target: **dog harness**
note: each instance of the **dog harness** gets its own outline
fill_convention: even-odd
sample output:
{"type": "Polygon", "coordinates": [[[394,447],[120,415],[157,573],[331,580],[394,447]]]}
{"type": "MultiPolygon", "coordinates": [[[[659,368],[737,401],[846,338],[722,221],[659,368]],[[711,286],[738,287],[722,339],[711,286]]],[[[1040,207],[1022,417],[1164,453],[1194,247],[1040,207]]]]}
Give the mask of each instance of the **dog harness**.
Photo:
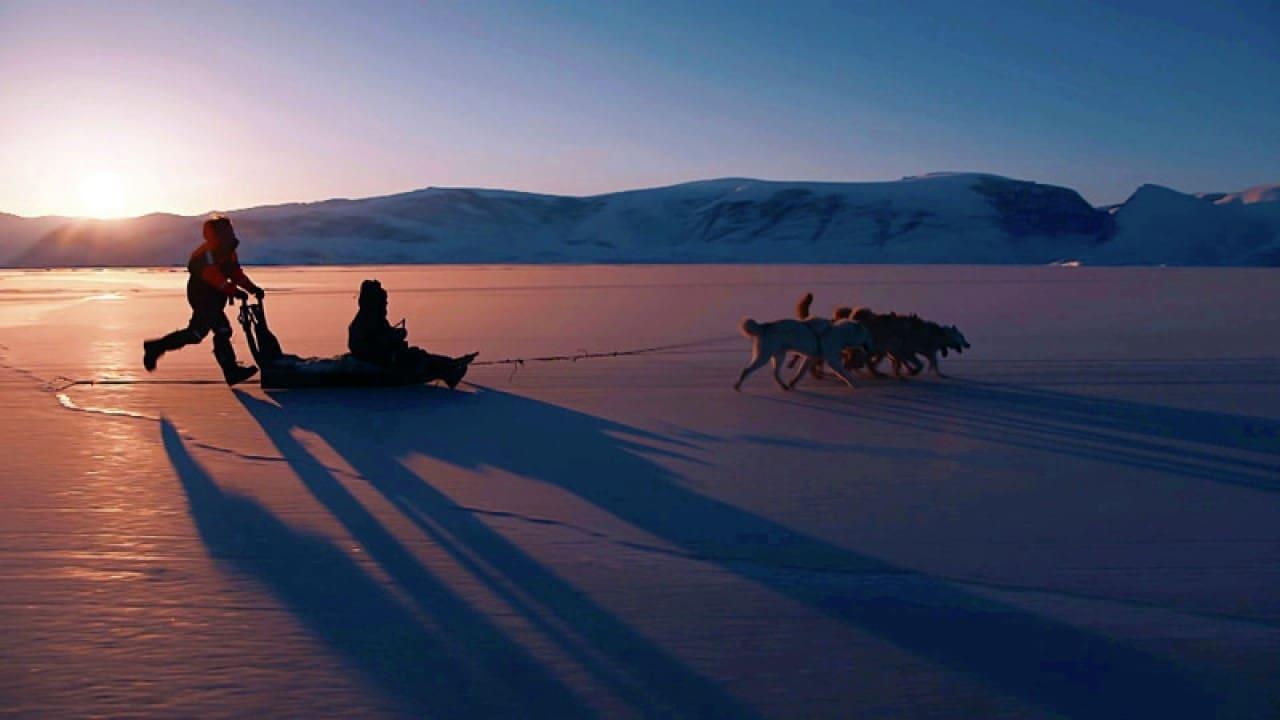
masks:
{"type": "Polygon", "coordinates": [[[808,328],[814,336],[817,347],[817,356],[824,356],[822,339],[829,333],[833,326],[833,324],[829,324],[826,329],[826,330],[820,333],[807,323],[805,323],[806,328],[808,328]]]}

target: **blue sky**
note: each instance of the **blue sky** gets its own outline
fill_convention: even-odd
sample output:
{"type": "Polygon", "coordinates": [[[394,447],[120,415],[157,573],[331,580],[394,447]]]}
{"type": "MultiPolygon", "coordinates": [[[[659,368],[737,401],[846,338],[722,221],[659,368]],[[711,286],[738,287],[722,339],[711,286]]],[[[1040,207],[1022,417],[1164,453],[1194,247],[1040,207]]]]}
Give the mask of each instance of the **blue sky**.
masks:
{"type": "Polygon", "coordinates": [[[116,215],[159,210],[194,212],[275,202],[390,193],[430,185],[499,187],[544,192],[588,194],[717,176],[875,181],[940,170],[977,170],[1071,186],[1096,203],[1117,202],[1145,181],[1189,191],[1231,190],[1280,178],[1280,3],[900,2],[635,2],[579,3],[498,2],[32,3],[0,0],[0,200],[0,210],[25,214],[74,213],[109,188],[116,215]]]}

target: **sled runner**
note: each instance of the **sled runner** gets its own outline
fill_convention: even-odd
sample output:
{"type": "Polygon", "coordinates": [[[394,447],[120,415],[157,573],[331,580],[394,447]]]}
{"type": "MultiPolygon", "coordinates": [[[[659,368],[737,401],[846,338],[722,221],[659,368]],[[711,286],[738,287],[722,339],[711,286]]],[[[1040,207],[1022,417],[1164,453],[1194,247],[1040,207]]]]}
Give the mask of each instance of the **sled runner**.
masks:
{"type": "Polygon", "coordinates": [[[419,368],[394,369],[359,360],[348,353],[331,357],[310,358],[284,353],[278,340],[267,324],[263,305],[261,301],[255,303],[241,302],[239,321],[244,331],[252,354],[261,372],[261,387],[269,389],[334,387],[355,387],[402,386],[426,383],[439,377],[419,368]]]}

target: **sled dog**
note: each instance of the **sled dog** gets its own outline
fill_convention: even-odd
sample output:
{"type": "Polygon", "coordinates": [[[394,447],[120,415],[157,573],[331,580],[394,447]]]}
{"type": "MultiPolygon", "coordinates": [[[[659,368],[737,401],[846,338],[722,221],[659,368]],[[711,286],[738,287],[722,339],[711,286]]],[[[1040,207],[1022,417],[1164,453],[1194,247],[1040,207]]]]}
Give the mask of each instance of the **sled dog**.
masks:
{"type": "MultiPolygon", "coordinates": [[[[886,377],[878,368],[886,357],[892,362],[895,378],[904,379],[901,371],[905,367],[912,376],[927,368],[940,378],[946,377],[940,370],[938,356],[946,357],[949,351],[961,353],[971,345],[956,326],[944,326],[921,318],[917,315],[881,314],[864,307],[853,309],[842,306],[834,309],[831,319],[832,323],[851,318],[868,328],[872,340],[869,352],[858,348],[846,348],[842,354],[843,367],[847,370],[856,370],[878,377],[886,377]]],[[[795,312],[798,320],[809,320],[813,297],[812,293],[806,293],[797,303],[795,312]]],[[[812,371],[815,378],[822,378],[822,360],[813,362],[812,371]]],[[[787,367],[794,367],[801,358],[793,357],[787,367]]]]}
{"type": "Polygon", "coordinates": [[[820,318],[801,320],[786,319],[773,322],[761,323],[749,318],[743,320],[740,327],[742,334],[753,341],[751,361],[742,371],[733,389],[739,390],[746,377],[772,360],[774,379],[783,390],[790,390],[817,360],[824,361],[851,389],[857,386],[844,366],[841,357],[846,348],[868,348],[871,338],[867,329],[857,322],[845,320],[835,322],[820,318]],[[789,383],[782,380],[781,371],[788,353],[794,353],[804,357],[804,363],[789,383]]]}
{"type": "Polygon", "coordinates": [[[938,354],[945,358],[952,349],[958,354],[971,347],[966,338],[955,325],[943,326],[936,323],[915,318],[919,322],[905,350],[911,354],[911,374],[916,375],[923,369],[923,365],[915,355],[922,355],[928,362],[928,369],[940,378],[948,377],[939,370],[938,354]]]}
{"type": "MultiPolygon", "coordinates": [[[[796,304],[796,319],[803,321],[811,318],[810,312],[812,303],[814,298],[812,293],[806,293],[796,304]]],[[[846,348],[842,354],[844,365],[848,370],[861,366],[862,353],[856,349],[846,348]]],[[[854,308],[846,306],[840,306],[834,309],[830,318],[832,322],[850,319],[854,308]]],[[[823,369],[824,362],[816,359],[811,368],[811,374],[816,379],[823,379],[824,375],[823,369]]],[[[801,359],[801,356],[797,355],[792,357],[787,367],[794,368],[801,359]]]]}

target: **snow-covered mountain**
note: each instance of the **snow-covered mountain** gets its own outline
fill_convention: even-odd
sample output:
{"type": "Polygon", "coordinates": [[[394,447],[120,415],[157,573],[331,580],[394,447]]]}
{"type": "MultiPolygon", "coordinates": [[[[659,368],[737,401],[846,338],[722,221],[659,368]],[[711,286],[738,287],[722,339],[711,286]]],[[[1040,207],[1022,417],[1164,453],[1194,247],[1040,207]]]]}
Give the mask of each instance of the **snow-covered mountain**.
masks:
{"type": "Polygon", "coordinates": [[[1247,265],[1279,265],[1280,259],[1280,186],[1257,187],[1238,193],[1209,193],[1193,196],[1155,185],[1144,185],[1114,211],[1116,227],[1114,236],[1093,259],[1102,264],[1247,265]]]}
{"type": "MultiPolygon", "coordinates": [[[[446,262],[660,262],[1041,263],[1075,259],[1087,264],[1280,265],[1280,194],[1275,186],[1195,196],[1146,185],[1122,205],[1097,210],[1071,189],[977,173],[942,173],[888,182],[847,183],[779,182],[729,178],[587,197],[552,196],[499,190],[431,188],[383,197],[261,207],[230,212],[243,241],[242,258],[255,263],[319,264],[446,262]]],[[[182,262],[199,237],[200,218],[158,214],[125,220],[23,219],[0,215],[0,263],[13,266],[169,265],[182,262]]]]}

